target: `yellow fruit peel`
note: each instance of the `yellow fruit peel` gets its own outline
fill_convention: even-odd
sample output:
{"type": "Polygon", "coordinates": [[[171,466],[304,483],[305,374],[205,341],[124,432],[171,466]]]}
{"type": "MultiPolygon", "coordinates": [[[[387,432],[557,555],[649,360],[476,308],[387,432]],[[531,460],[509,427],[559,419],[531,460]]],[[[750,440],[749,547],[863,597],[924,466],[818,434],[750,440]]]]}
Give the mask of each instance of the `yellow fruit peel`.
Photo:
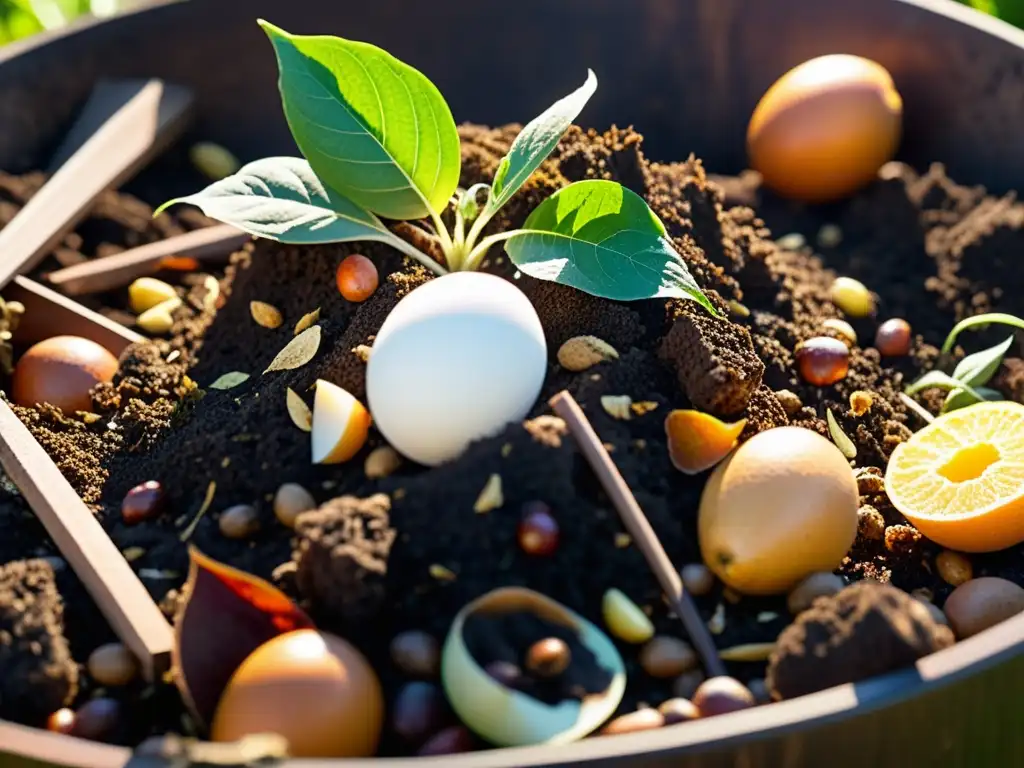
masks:
{"type": "Polygon", "coordinates": [[[711,415],[694,410],[678,409],[669,413],[665,421],[665,427],[670,458],[675,468],[688,475],[696,475],[715,466],[733,450],[747,422],[743,419],[733,423],[724,422],[711,415]]]}

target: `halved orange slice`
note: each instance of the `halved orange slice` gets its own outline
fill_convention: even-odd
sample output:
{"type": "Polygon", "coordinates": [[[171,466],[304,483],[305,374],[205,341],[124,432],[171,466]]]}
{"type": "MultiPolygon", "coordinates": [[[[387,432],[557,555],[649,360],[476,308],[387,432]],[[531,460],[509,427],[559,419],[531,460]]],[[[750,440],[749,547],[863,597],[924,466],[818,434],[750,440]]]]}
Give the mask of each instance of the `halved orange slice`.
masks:
{"type": "Polygon", "coordinates": [[[981,403],[944,414],[893,451],[886,473],[885,488],[894,506],[928,538],[948,548],[965,552],[985,552],[1001,550],[1024,541],[1024,405],[1007,401],[981,403]]]}

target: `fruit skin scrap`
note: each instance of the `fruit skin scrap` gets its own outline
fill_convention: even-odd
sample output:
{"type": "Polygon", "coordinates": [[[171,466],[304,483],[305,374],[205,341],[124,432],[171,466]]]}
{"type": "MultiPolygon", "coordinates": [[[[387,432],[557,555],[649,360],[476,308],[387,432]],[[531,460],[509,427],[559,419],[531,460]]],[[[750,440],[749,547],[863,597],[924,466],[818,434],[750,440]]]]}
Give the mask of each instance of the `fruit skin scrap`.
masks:
{"type": "Polygon", "coordinates": [[[664,421],[670,458],[674,466],[684,474],[695,475],[713,467],[726,457],[735,446],[746,424],[746,418],[730,423],[724,422],[711,415],[695,410],[676,409],[670,412],[664,421]]]}

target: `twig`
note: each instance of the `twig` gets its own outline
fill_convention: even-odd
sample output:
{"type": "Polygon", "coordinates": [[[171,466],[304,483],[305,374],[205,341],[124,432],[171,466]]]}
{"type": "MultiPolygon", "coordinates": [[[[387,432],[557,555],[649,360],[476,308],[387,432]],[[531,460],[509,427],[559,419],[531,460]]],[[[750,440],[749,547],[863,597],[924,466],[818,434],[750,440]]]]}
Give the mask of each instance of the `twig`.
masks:
{"type": "Polygon", "coordinates": [[[576,401],[566,390],[554,396],[549,402],[555,413],[565,421],[602,486],[618,512],[627,530],[633,538],[657,578],[673,609],[682,622],[703,663],[708,677],[724,676],[726,672],[710,634],[690,597],[685,591],[680,577],[639,505],[589,421],[576,401]]]}
{"type": "Polygon", "coordinates": [[[907,394],[900,392],[899,397],[906,407],[913,412],[927,424],[931,424],[936,418],[915,400],[907,394]]]}

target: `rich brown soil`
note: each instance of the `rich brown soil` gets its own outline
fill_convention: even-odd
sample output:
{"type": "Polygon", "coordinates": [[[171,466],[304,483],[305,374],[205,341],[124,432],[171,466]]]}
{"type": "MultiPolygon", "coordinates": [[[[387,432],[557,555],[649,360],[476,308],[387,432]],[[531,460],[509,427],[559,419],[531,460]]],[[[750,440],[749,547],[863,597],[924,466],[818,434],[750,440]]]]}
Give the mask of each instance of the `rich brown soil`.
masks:
{"type": "MultiPolygon", "coordinates": [[[[495,586],[524,585],[543,592],[599,623],[601,596],[611,586],[622,590],[649,612],[659,633],[682,635],[649,570],[560,421],[550,416],[546,398],[566,387],[580,401],[677,566],[698,561],[695,516],[705,477],[678,473],[668,460],[662,421],[671,408],[695,407],[749,420],[744,436],[791,422],[828,434],[822,416],[831,407],[858,449],[855,467],[882,469],[893,448],[919,426],[898,400],[899,389],[935,361],[938,345],[957,318],[985,309],[1022,313],[1020,272],[1009,265],[1024,246],[1024,205],[958,186],[937,165],[923,175],[891,163],[871,187],[841,205],[810,209],[775,199],[748,177],[709,181],[698,159],[662,165],[644,159],[640,134],[615,128],[603,134],[574,129],[490,228],[517,226],[546,194],[571,181],[592,177],[614,178],[645,197],[663,220],[695,278],[729,317],[716,320],[689,302],[654,300],[621,305],[521,275],[516,283],[535,304],[547,336],[551,365],[542,395],[528,421],[478,443],[452,463],[431,470],[406,464],[384,480],[367,479],[362,460],[382,439],[373,432],[366,448],[347,465],[311,466],[308,435],[293,425],[284,403],[288,387],[311,402],[310,387],[322,377],[364,399],[364,365],[355,348],[367,344],[400,297],[431,277],[379,244],[345,244],[297,248],[262,241],[236,255],[220,281],[221,302],[209,302],[201,274],[179,280],[188,297],[169,340],[129,348],[116,381],[95,393],[102,419],[90,426],[48,410],[18,410],[98,516],[152,593],[171,613],[188,564],[180,534],[193,520],[212,482],[215,500],[190,539],[202,552],[275,582],[307,607],[320,626],[347,636],[365,652],[381,675],[389,699],[405,680],[387,657],[388,640],[401,629],[424,629],[442,640],[457,609],[495,586]],[[838,314],[827,298],[836,272],[859,278],[879,295],[879,317],[853,323],[860,338],[846,379],[824,390],[807,385],[795,374],[793,350],[797,342],[822,333],[822,321],[838,314]],[[562,530],[560,548],[552,558],[530,558],[515,543],[520,508],[534,499],[548,503],[562,530]],[[324,341],[312,362],[296,370],[259,375],[290,338],[298,318],[319,307],[324,341]],[[301,483],[322,503],[340,497],[321,518],[293,533],[276,521],[270,502],[278,485],[301,483]],[[364,304],[346,303],[335,288],[334,269],[353,251],[372,257],[381,273],[381,288],[364,304]],[[599,336],[619,350],[621,358],[581,373],[566,373],[554,360],[560,343],[579,333],[599,336]],[[155,522],[126,527],[119,506],[128,488],[152,478],[165,484],[170,510],[155,522]],[[869,346],[878,323],[891,316],[906,317],[919,335],[907,358],[882,360],[869,346]],[[241,502],[258,508],[262,529],[247,541],[226,539],[217,526],[219,512],[241,502]],[[625,421],[614,419],[599,404],[603,394],[656,403],[654,411],[625,421]],[[503,478],[504,505],[486,514],[473,513],[474,501],[494,473],[503,478]],[[286,320],[272,331],[251,320],[249,302],[273,303],[286,320]],[[235,390],[201,390],[231,370],[253,375],[235,390]],[[855,416],[848,399],[856,391],[872,392],[871,408],[855,416]],[[799,232],[810,245],[783,250],[771,238],[799,232]],[[838,244],[816,244],[823,224],[840,227],[838,244]],[[316,544],[324,534],[348,549],[316,544]]],[[[862,503],[875,506],[885,523],[882,536],[862,536],[840,572],[854,581],[868,576],[909,590],[928,589],[939,604],[950,589],[934,571],[936,548],[905,524],[870,475],[863,476],[862,503]]],[[[67,242],[64,260],[101,254],[102,241],[122,247],[203,223],[184,214],[149,221],[149,207],[125,195],[110,195],[102,216],[112,231],[84,228],[67,242]]],[[[783,600],[734,597],[719,589],[697,601],[705,620],[718,613],[719,647],[773,640],[790,620],[783,600]]],[[[56,554],[12,489],[0,487],[0,564],[35,554],[56,554]]],[[[108,634],[67,568],[58,574],[72,656],[80,662],[108,634]]],[[[463,187],[489,178],[518,128],[488,129],[464,125],[463,187]]],[[[672,683],[644,675],[634,646],[620,644],[630,679],[621,712],[672,697],[672,683]]],[[[972,559],[976,575],[998,575],[1024,583],[1021,547],[972,559]]],[[[1024,396],[1024,361],[1010,359],[996,382],[1008,397],[1024,396]]],[[[3,179],[8,217],[39,180],[3,179]]],[[[154,730],[190,728],[177,709],[152,705],[154,730]]],[[[763,664],[731,664],[729,672],[746,681],[764,676],[763,664]]],[[[488,269],[511,278],[513,269],[496,253],[488,269]]],[[[125,307],[121,294],[94,299],[110,311],[125,307]]],[[[990,336],[973,333],[962,340],[977,350],[990,336]]],[[[388,738],[383,753],[404,749],[388,738]]]]}

